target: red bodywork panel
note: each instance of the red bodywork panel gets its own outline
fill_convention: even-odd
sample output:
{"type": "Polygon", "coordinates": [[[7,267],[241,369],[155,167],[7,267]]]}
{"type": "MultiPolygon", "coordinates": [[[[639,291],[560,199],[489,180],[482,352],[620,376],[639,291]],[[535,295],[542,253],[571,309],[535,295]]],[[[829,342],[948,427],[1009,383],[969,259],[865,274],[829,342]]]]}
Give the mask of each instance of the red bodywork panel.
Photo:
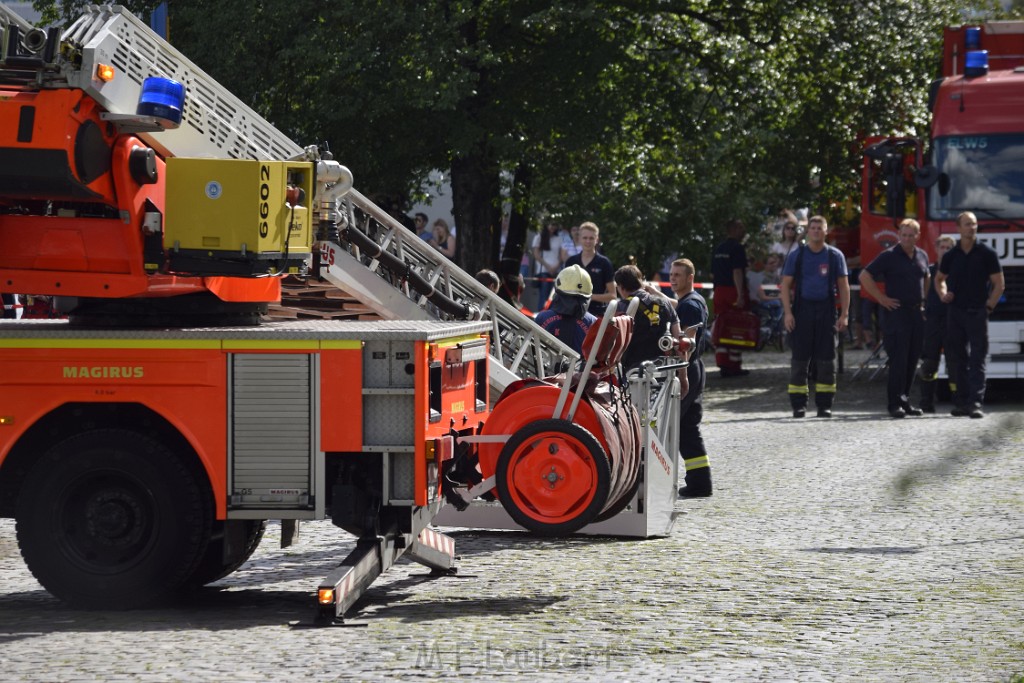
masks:
{"type": "Polygon", "coordinates": [[[129,348],[107,340],[83,340],[74,346],[41,339],[27,341],[3,340],[0,349],[0,414],[11,421],[0,430],[0,467],[10,450],[31,426],[52,411],[67,403],[132,403],[144,405],[166,419],[189,441],[205,467],[215,498],[218,519],[225,518],[227,421],[226,356],[220,349],[177,349],[169,342],[159,348],[129,348]]]}
{"type": "Polygon", "coordinates": [[[164,161],[156,158],[156,183],[139,184],[130,173],[129,156],[134,148],[148,148],[139,138],[118,134],[114,126],[102,120],[99,105],[81,91],[72,89],[42,90],[0,89],[0,286],[4,292],[103,298],[162,297],[209,291],[227,302],[272,302],[280,300],[280,283],[273,278],[182,277],[155,271],[162,263],[145,268],[143,222],[147,210],[165,214],[164,161]]]}
{"type": "MultiPolygon", "coordinates": [[[[317,443],[322,452],[346,454],[364,452],[364,423],[363,350],[359,341],[285,340],[271,338],[257,344],[177,334],[87,333],[77,337],[66,337],[68,327],[62,324],[30,337],[0,335],[0,467],[19,440],[44,417],[66,404],[118,404],[143,406],[163,418],[190,443],[205,470],[215,499],[218,520],[227,516],[229,403],[228,360],[231,354],[319,354],[317,443]]],[[[415,458],[415,505],[424,506],[441,495],[438,468],[451,454],[451,430],[474,434],[488,417],[487,360],[462,362],[449,354],[457,343],[415,342],[412,362],[415,366],[413,451],[415,458]],[[429,372],[439,367],[442,374],[440,386],[430,387],[429,372]],[[428,449],[428,443],[445,443],[446,447],[428,449]]],[[[24,329],[15,322],[9,329],[24,329]]]]}

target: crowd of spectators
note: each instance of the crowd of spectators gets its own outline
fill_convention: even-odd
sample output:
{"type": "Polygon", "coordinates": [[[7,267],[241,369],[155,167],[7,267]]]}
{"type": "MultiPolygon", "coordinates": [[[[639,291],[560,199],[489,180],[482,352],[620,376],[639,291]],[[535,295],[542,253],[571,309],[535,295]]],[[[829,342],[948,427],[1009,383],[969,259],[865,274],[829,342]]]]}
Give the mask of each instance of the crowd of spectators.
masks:
{"type": "MultiPolygon", "coordinates": [[[[884,260],[862,265],[856,255],[849,257],[824,240],[830,232],[823,216],[815,216],[809,223],[807,210],[783,209],[749,241],[742,221],[726,221],[723,241],[716,247],[709,267],[716,313],[731,307],[753,310],[787,338],[811,380],[810,385],[802,372],[789,383],[794,414],[804,414],[807,386],[815,387],[822,397],[816,400],[820,415],[831,416],[835,357],[821,355],[816,347],[819,336],[836,344],[879,353],[884,343],[889,366],[888,413],[895,417],[921,414],[910,400],[911,386],[918,384],[924,411],[934,412],[934,382],[945,324],[929,324],[926,335],[920,323],[945,318],[943,310],[949,303],[940,300],[932,283],[946,279],[936,263],[929,274],[923,251],[915,246],[921,230],[910,220],[901,225],[902,243],[883,253],[884,260]],[[809,321],[801,329],[797,304],[802,294],[791,289],[792,315],[785,312],[784,288],[806,280],[809,273],[800,271],[819,254],[829,255],[819,268],[826,273],[826,298],[842,315],[818,329],[809,321]],[[901,253],[914,259],[913,281],[902,289],[898,278],[907,273],[901,253]],[[928,337],[927,348],[921,356],[922,337],[928,337]],[[809,236],[809,226],[818,231],[809,236]],[[918,308],[928,310],[919,317],[918,308]]],[[[592,221],[566,228],[551,219],[526,239],[530,246],[520,263],[502,262],[498,272],[487,270],[477,274],[481,282],[528,315],[540,314],[539,320],[576,346],[587,326],[602,316],[608,302],[646,292],[672,300],[657,284],[649,285],[642,274],[636,276],[644,286],[627,292],[613,278],[625,266],[640,274],[632,257],[618,269],[600,250],[600,230],[592,221]],[[558,286],[559,280],[574,287],[586,285],[586,310],[579,309],[581,291],[572,296],[558,286]]],[[[978,416],[983,398],[981,352],[985,347],[980,324],[961,323],[967,342],[956,339],[955,362],[947,358],[949,376],[957,375],[957,408],[953,413],[978,416]]],[[[441,218],[428,227],[428,216],[417,214],[414,220],[421,237],[450,258],[455,258],[455,234],[441,218]]],[[[716,348],[716,363],[723,378],[746,375],[738,348],[716,348]]],[[[992,305],[984,291],[997,291],[998,269],[984,264],[994,275],[970,292],[976,300],[992,305]]],[[[652,278],[665,280],[678,254],[669,255],[652,278]]],[[[935,246],[940,256],[953,249],[953,240],[946,237],[935,246]]],[[[817,299],[813,287],[804,294],[805,308],[817,299]]],[[[965,214],[963,232],[970,233],[969,216],[965,214]]],[[[502,227],[502,241],[507,237],[507,218],[502,227]]],[[[971,242],[969,233],[963,237],[964,244],[971,242]]]]}

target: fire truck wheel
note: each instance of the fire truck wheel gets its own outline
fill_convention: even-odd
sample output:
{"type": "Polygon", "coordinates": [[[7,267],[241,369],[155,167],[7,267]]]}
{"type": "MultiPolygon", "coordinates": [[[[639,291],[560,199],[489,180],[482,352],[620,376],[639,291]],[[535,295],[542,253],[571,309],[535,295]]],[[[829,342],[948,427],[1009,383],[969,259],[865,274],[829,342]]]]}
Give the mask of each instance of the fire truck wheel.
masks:
{"type": "Polygon", "coordinates": [[[53,595],[79,608],[128,609],[155,603],[175,589],[191,574],[210,540],[213,498],[173,450],[146,435],[122,429],[101,429],[70,437],[47,451],[27,476],[16,506],[17,538],[26,564],[38,581],[53,595]]]}
{"type": "Polygon", "coordinates": [[[255,551],[262,539],[266,528],[266,520],[231,520],[215,522],[212,537],[205,554],[192,574],[186,581],[186,587],[198,587],[211,583],[231,574],[244,564],[255,551]],[[226,558],[224,551],[227,534],[237,533],[238,543],[229,543],[230,555],[226,558]],[[238,527],[233,532],[227,525],[238,527]]]}
{"type": "Polygon", "coordinates": [[[565,420],[550,419],[535,422],[516,431],[502,449],[496,468],[496,485],[500,502],[516,523],[535,533],[546,536],[557,536],[573,533],[592,521],[606,504],[610,483],[610,468],[606,454],[597,439],[586,429],[565,420]]]}

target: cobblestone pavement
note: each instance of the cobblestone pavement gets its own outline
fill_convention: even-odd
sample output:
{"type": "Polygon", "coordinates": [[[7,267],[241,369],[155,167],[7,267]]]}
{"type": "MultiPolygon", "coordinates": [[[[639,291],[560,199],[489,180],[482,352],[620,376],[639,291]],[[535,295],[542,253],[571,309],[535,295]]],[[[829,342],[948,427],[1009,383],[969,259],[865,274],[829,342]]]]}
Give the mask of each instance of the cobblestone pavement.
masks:
{"type": "Polygon", "coordinates": [[[41,589],[25,568],[15,547],[13,522],[0,519],[0,678],[6,681],[101,681],[436,680],[473,675],[484,680],[535,681],[558,674],[573,680],[814,681],[1021,681],[1024,674],[1024,434],[1019,387],[994,396],[982,421],[938,415],[894,421],[884,414],[884,380],[849,379],[862,354],[848,356],[833,420],[788,418],[785,356],[765,352],[753,356],[749,378],[710,381],[706,430],[717,491],[712,499],[679,502],[682,513],[670,538],[643,541],[584,538],[545,540],[514,532],[453,531],[461,558],[459,577],[427,579],[423,567],[403,562],[376,582],[358,615],[363,628],[293,629],[289,622],[309,621],[314,587],[352,545],[328,523],[306,525],[298,547],[277,549],[275,525],[252,560],[225,581],[174,607],[122,613],[68,611],[41,589]]]}

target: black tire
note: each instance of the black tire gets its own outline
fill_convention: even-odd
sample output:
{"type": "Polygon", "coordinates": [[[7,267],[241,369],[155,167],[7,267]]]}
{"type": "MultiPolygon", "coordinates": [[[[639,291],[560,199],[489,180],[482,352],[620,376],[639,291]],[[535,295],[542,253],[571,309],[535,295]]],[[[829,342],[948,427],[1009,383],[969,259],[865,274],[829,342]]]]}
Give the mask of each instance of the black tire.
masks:
{"type": "MultiPolygon", "coordinates": [[[[503,448],[496,466],[496,485],[499,500],[515,522],[538,535],[549,536],[560,536],[574,533],[594,520],[606,503],[610,485],[610,468],[607,457],[599,442],[588,430],[565,420],[550,419],[535,422],[517,430],[503,448]],[[568,481],[565,489],[570,493],[568,514],[550,515],[533,502],[548,494],[539,482],[543,473],[550,465],[537,462],[544,459],[542,451],[538,450],[545,436],[559,435],[570,452],[564,459],[589,469],[589,476],[577,481],[568,481]],[[581,497],[580,483],[589,480],[593,482],[586,495],[581,497]],[[537,460],[523,461],[531,455],[538,455],[537,460]],[[517,480],[517,474],[525,479],[517,480]]],[[[555,459],[555,454],[548,452],[555,459]]]]}
{"type": "Polygon", "coordinates": [[[266,520],[230,520],[215,522],[211,539],[204,555],[190,577],[185,582],[186,588],[197,588],[225,577],[234,572],[246,562],[256,550],[264,535],[267,524],[266,520]],[[228,544],[232,551],[229,557],[225,557],[224,549],[227,535],[231,533],[228,525],[240,527],[236,533],[245,540],[237,545],[228,544]]]}
{"type": "Polygon", "coordinates": [[[23,558],[33,575],[50,593],[76,607],[99,609],[132,609],[157,602],[180,585],[192,573],[207,548],[211,530],[212,498],[207,487],[200,485],[181,457],[169,448],[147,436],[127,430],[107,429],[86,432],[66,439],[48,450],[27,475],[16,506],[17,536],[23,558]]]}

